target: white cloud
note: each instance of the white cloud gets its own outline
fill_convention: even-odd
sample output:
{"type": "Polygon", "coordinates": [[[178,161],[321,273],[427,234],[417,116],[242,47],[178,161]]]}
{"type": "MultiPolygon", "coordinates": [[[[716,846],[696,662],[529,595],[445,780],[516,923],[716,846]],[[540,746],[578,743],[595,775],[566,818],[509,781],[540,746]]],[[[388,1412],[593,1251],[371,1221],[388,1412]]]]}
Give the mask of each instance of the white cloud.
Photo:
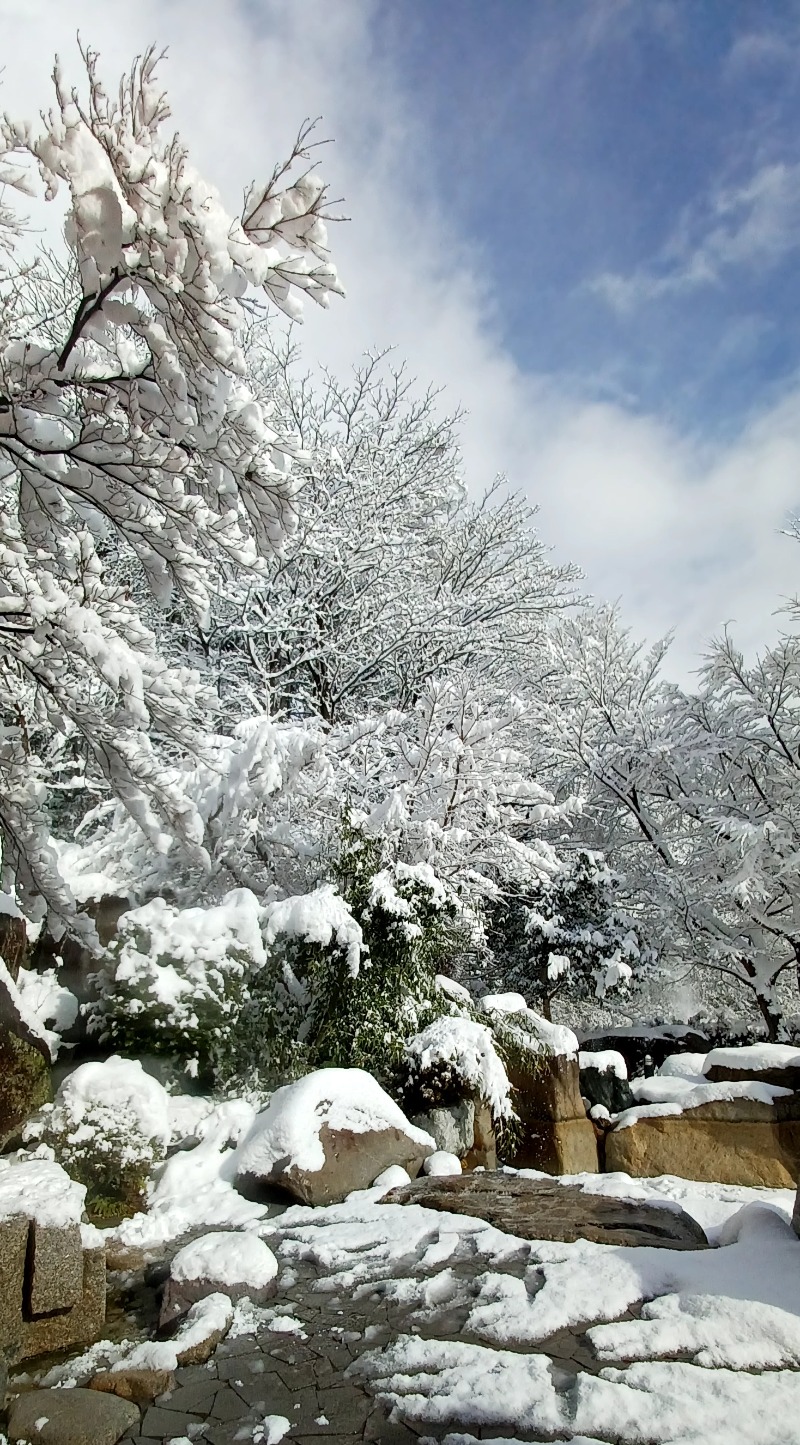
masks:
{"type": "Polygon", "coordinates": [[[691,292],[701,287],[720,283],[726,271],[737,266],[760,272],[780,262],[800,245],[800,163],[776,162],[760,166],[744,185],[718,188],[704,204],[682,218],[681,224],[652,262],[627,276],[608,271],[593,279],[585,289],[597,295],[622,316],[630,314],[640,305],[669,295],[691,292]]]}
{"type": "MultiPolygon", "coordinates": [[[[271,0],[138,0],[136,7],[110,6],[104,1],[0,0],[0,20],[7,53],[15,57],[4,78],[2,107],[34,114],[45,101],[51,53],[57,47],[77,77],[74,28],[101,51],[110,81],[151,39],[171,48],[163,76],[193,156],[232,199],[254,175],[268,173],[306,115],[324,114],[322,133],[337,137],[322,167],[353,221],[333,230],[333,247],[349,294],[346,302],[308,318],[304,345],[308,359],[344,368],[368,345],[395,343],[421,381],[446,385],[448,404],[468,407],[463,453],[469,482],[477,492],[500,470],[541,506],[541,530],[560,555],[579,561],[597,595],[621,598],[631,625],[653,636],[678,623],[677,667],[686,668],[705,637],[733,617],[741,640],[751,646],[775,630],[771,613],[780,595],[794,591],[800,551],[776,532],[800,498],[800,393],[747,424],[738,440],[715,451],[623,406],[591,404],[558,379],[524,374],[499,342],[496,317],[504,299],[489,292],[479,262],[447,212],[447,194],[436,194],[427,157],[436,137],[425,133],[387,58],[374,55],[369,0],[271,0]]],[[[758,201],[722,213],[718,226],[732,236],[758,201]]]]}

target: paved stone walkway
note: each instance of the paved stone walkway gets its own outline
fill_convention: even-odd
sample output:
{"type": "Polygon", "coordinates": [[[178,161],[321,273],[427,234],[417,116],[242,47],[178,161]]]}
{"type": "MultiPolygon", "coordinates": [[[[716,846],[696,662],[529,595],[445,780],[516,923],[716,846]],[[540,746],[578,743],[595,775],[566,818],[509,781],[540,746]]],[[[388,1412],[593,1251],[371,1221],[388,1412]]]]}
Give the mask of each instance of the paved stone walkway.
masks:
{"type": "MultiPolygon", "coordinates": [[[[182,1437],[217,1445],[239,1445],[253,1441],[256,1428],[267,1415],[284,1415],[292,1424],[285,1441],[306,1445],[356,1445],[372,1441],[387,1445],[415,1445],[420,1439],[435,1441],[459,1429],[453,1420],[439,1430],[389,1422],[384,1410],[365,1389],[344,1377],[348,1366],[366,1351],[379,1348],[404,1333],[427,1334],[416,1308],[405,1308],[385,1298],[378,1283],[375,1292],[355,1303],[315,1288],[319,1278],[313,1266],[292,1264],[293,1283],[279,1289],[279,1305],[302,1325],[306,1338],[262,1328],[257,1335],[245,1335],[222,1342],[209,1364],[178,1369],[176,1389],[144,1410],[140,1428],[123,1437],[140,1445],[163,1445],[182,1437]]],[[[536,1345],[536,1352],[549,1354],[560,1384],[580,1371],[597,1369],[590,1343],[581,1335],[566,1331],[536,1345]]],[[[438,1311],[431,1332],[437,1340],[473,1338],[463,1329],[469,1305],[465,1303],[444,1316],[438,1311]]],[[[521,1440],[536,1441],[545,1438],[516,1431],[511,1400],[508,1431],[521,1440]]],[[[465,1425],[461,1428],[484,1439],[499,1436],[497,1424],[482,1432],[465,1425]]],[[[464,1274],[465,1285],[476,1271],[471,1261],[462,1261],[455,1269],[464,1274]]]]}

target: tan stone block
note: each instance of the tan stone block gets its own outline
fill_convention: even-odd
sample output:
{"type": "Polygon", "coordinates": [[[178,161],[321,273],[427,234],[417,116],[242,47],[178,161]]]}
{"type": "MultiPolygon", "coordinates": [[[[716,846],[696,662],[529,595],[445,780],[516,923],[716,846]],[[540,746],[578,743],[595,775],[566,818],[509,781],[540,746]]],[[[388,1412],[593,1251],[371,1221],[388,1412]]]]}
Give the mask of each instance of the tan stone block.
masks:
{"type": "Polygon", "coordinates": [[[80,1225],[53,1226],[43,1225],[34,1219],[32,1226],[32,1244],[28,1285],[28,1312],[34,1317],[68,1309],[80,1302],[83,1294],[84,1269],[80,1225]]]}
{"type": "Polygon", "coordinates": [[[641,1119],[627,1128],[612,1130],[606,1137],[606,1169],[610,1172],[619,1170],[636,1177],[655,1177],[666,1173],[705,1182],[775,1188],[794,1187],[795,1174],[784,1162],[784,1148],[790,1144],[788,1129],[795,1136],[796,1126],[781,1126],[775,1118],[733,1121],[706,1116],[698,1109],[677,1115],[641,1119]]]}
{"type": "Polygon", "coordinates": [[[513,1158],[513,1165],[518,1168],[533,1168],[555,1175],[583,1172],[598,1173],[598,1153],[595,1132],[590,1121],[585,1115],[582,1119],[560,1120],[529,1120],[513,1158]]]}

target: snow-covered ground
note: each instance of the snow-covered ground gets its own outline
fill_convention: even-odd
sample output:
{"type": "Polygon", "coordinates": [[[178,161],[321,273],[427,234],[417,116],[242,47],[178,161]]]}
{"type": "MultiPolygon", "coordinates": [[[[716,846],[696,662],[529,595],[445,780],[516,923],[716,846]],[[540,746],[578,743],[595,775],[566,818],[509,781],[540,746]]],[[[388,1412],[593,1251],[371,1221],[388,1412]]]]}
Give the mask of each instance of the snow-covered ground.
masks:
{"type": "Polygon", "coordinates": [[[630,1445],[800,1445],[800,1243],[790,1226],[793,1193],[694,1182],[672,1177],[634,1179],[622,1174],[565,1176],[587,1191],[684,1208],[702,1225],[713,1247],[700,1252],[518,1240],[475,1218],[381,1203],[382,1186],[327,1208],[292,1207],[272,1218],[235,1194],[230,1177],[231,1144],[247,1127],[247,1111],[224,1107],[192,1122],[201,1142],[169,1161],[154,1194],[151,1212],[119,1226],[117,1239],[150,1245],[205,1222],[257,1234],[275,1252],[282,1281],[311,1264],[315,1278],[312,1288],[358,1309],[377,1295],[397,1312],[398,1333],[374,1349],[366,1338],[351,1375],[418,1430],[434,1430],[451,1445],[468,1445],[480,1435],[507,1444],[532,1433],[567,1442],[596,1441],[630,1445]],[[598,1356],[595,1373],[554,1363],[547,1344],[564,1330],[588,1341],[598,1356]]]}

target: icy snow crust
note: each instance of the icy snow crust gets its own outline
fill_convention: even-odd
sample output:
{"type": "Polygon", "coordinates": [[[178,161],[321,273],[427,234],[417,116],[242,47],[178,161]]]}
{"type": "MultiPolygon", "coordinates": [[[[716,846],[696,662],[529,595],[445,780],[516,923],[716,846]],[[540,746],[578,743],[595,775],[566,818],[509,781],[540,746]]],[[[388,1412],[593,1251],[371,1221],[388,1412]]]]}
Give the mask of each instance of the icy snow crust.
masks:
{"type": "Polygon", "coordinates": [[[368,1072],[358,1069],[331,1068],[315,1071],[294,1083],[276,1090],[264,1111],[259,1114],[237,1151],[235,1165],[238,1174],[266,1175],[280,1162],[313,1173],[323,1168],[326,1159],[319,1133],[325,1124],[332,1130],[348,1130],[359,1134],[391,1127],[401,1131],[415,1142],[431,1150],[435,1150],[435,1142],[426,1132],[410,1124],[398,1106],[368,1072]]]}

